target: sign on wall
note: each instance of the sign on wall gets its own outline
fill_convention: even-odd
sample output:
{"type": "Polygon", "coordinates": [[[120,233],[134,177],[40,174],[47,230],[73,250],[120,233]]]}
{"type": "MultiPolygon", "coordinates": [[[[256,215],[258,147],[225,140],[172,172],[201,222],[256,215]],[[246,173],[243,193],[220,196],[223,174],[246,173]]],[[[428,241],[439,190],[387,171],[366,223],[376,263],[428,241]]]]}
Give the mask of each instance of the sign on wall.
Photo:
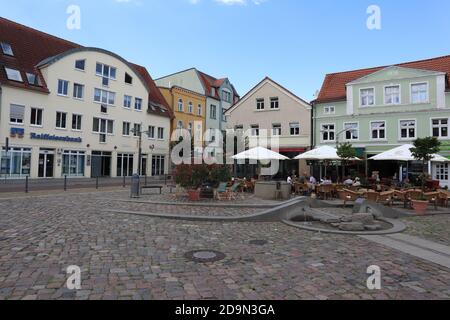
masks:
{"type": "Polygon", "coordinates": [[[31,139],[40,140],[59,141],[67,142],[82,143],[82,138],[78,137],[79,138],[75,138],[67,136],[59,136],[47,134],[41,134],[31,133],[31,139]]]}

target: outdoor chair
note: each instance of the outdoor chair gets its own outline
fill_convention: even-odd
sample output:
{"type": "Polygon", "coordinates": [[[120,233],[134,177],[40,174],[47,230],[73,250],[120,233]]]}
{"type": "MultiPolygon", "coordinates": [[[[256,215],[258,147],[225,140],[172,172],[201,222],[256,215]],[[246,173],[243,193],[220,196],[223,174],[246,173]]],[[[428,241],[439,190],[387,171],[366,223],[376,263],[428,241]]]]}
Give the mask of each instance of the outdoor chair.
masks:
{"type": "Polygon", "coordinates": [[[344,202],[343,206],[345,207],[347,203],[347,202],[354,201],[355,201],[361,197],[360,194],[351,190],[346,189],[342,189],[344,190],[339,191],[339,198],[344,202]]]}
{"type": "Polygon", "coordinates": [[[324,200],[328,200],[328,198],[330,198],[334,189],[334,186],[332,185],[320,185],[318,189],[318,193],[320,197],[324,200]]]}
{"type": "Polygon", "coordinates": [[[248,192],[253,193],[255,188],[255,186],[254,182],[250,181],[245,181],[243,185],[243,188],[245,192],[248,192]]]}
{"type": "Polygon", "coordinates": [[[392,203],[394,204],[396,201],[404,203],[403,204],[405,209],[407,206],[409,201],[408,200],[408,193],[405,191],[398,190],[394,190],[393,196],[393,200],[392,203]]]}
{"type": "Polygon", "coordinates": [[[424,194],[425,199],[431,204],[433,204],[436,211],[438,210],[439,192],[429,192],[424,194]]]}
{"type": "Polygon", "coordinates": [[[295,192],[298,195],[306,195],[309,191],[310,189],[308,185],[304,183],[296,183],[294,184],[295,192]]]}
{"type": "Polygon", "coordinates": [[[229,200],[230,198],[230,194],[228,189],[227,188],[228,183],[224,182],[222,183],[220,183],[216,191],[216,199],[220,200],[218,201],[225,200],[229,200]]]}
{"type": "Polygon", "coordinates": [[[229,190],[229,199],[232,200],[236,200],[239,192],[240,187],[241,189],[241,184],[240,182],[236,182],[229,190]]]}
{"type": "Polygon", "coordinates": [[[378,202],[380,197],[380,193],[379,193],[375,191],[371,190],[365,193],[365,198],[366,196],[367,201],[376,203],[378,202]]]}
{"type": "Polygon", "coordinates": [[[448,190],[444,190],[442,189],[438,191],[438,193],[439,203],[443,206],[447,208],[449,204],[450,198],[450,192],[448,190]]]}
{"type": "Polygon", "coordinates": [[[394,192],[392,189],[391,191],[381,192],[380,195],[378,202],[379,203],[380,203],[391,206],[393,205],[394,197],[394,192]]]}

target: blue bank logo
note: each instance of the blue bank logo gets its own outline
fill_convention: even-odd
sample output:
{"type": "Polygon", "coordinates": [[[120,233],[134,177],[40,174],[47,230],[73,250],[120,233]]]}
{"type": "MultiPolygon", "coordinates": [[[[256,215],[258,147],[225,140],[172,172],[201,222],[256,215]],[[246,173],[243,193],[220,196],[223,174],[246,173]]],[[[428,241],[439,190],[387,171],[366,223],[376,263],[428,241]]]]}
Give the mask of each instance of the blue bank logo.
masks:
{"type": "Polygon", "coordinates": [[[31,133],[31,139],[40,140],[58,141],[67,142],[82,143],[82,138],[75,138],[67,136],[59,136],[47,134],[41,134],[31,133]]]}

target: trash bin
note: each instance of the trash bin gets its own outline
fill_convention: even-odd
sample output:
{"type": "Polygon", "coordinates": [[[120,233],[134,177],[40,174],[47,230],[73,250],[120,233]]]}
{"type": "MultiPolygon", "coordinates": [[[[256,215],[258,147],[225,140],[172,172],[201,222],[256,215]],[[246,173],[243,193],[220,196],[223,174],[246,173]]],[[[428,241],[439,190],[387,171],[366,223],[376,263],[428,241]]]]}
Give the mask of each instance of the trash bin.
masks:
{"type": "Polygon", "coordinates": [[[131,198],[139,198],[140,196],[140,177],[138,174],[134,174],[132,177],[131,186],[131,198]]]}

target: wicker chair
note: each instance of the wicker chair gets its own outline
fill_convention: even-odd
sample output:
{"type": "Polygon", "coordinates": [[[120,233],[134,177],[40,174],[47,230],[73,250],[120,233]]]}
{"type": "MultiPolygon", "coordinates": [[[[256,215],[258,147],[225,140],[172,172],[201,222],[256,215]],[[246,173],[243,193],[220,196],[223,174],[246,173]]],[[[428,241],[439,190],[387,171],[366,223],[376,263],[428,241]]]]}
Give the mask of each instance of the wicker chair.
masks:
{"type": "Polygon", "coordinates": [[[433,204],[436,211],[438,210],[439,194],[439,192],[429,192],[424,194],[425,199],[429,201],[430,204],[433,204]]]}
{"type": "Polygon", "coordinates": [[[380,193],[380,197],[378,202],[381,203],[391,206],[392,206],[394,199],[394,192],[396,191],[390,190],[392,191],[388,191],[382,192],[380,193]]]}
{"type": "Polygon", "coordinates": [[[369,191],[365,193],[365,197],[369,202],[373,202],[377,203],[379,200],[380,194],[378,192],[371,190],[369,190],[369,191]]]}
{"type": "Polygon", "coordinates": [[[334,189],[334,186],[332,185],[320,185],[318,189],[318,193],[321,198],[325,200],[332,196],[332,193],[334,189]]]}
{"type": "Polygon", "coordinates": [[[358,193],[351,190],[346,189],[342,189],[344,190],[339,191],[339,198],[344,202],[343,206],[345,207],[348,201],[355,201],[361,197],[362,196],[358,193]]]}
{"type": "Polygon", "coordinates": [[[393,205],[396,201],[404,203],[403,204],[405,209],[407,206],[409,201],[408,198],[408,194],[406,191],[394,190],[393,197],[393,205]]]}
{"type": "Polygon", "coordinates": [[[449,206],[450,196],[450,191],[441,189],[438,192],[439,203],[443,206],[447,208],[449,206]]]}

